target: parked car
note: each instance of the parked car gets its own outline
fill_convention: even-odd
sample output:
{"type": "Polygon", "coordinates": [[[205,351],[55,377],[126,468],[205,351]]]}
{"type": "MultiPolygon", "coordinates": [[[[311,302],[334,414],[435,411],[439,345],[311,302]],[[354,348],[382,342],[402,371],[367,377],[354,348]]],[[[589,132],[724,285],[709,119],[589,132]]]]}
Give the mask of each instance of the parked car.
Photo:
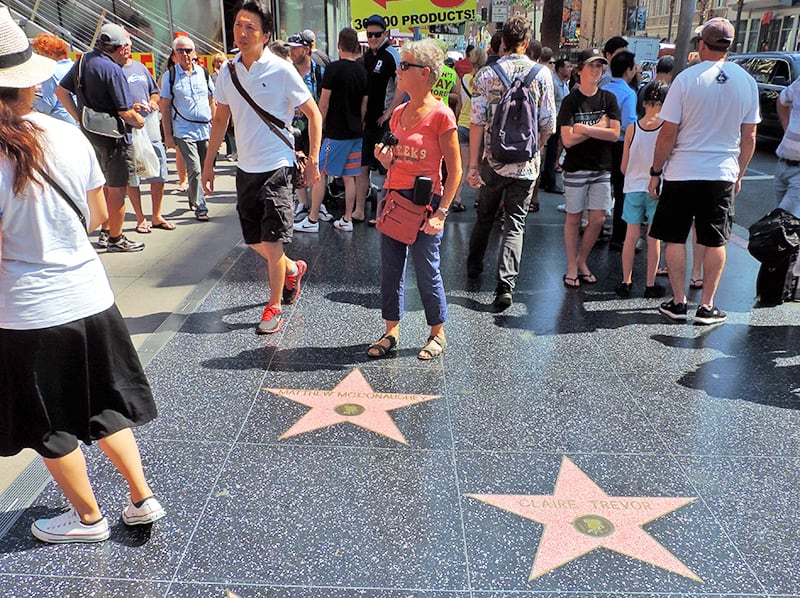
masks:
{"type": "Polygon", "coordinates": [[[800,76],[800,53],[764,52],[749,54],[734,54],[729,56],[729,60],[737,63],[752,75],[757,82],[762,120],[757,129],[758,139],[764,141],[780,141],[784,133],[778,117],[776,106],[776,102],[781,91],[800,76]]]}

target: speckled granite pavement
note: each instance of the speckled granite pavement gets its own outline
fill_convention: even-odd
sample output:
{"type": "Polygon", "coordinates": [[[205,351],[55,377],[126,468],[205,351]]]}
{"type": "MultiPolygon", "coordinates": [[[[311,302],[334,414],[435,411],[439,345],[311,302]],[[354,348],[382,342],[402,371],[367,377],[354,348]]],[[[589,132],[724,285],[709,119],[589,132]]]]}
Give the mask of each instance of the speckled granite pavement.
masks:
{"type": "Polygon", "coordinates": [[[245,250],[147,367],[159,405],[159,420],[137,431],[149,478],[169,513],[150,529],[126,529],[119,518],[125,495],[122,480],[95,446],[86,451],[99,500],[112,521],[112,539],[101,545],[44,546],[27,531],[33,518],[55,514],[64,501],[52,482],[0,541],[0,596],[222,597],[227,589],[239,596],[416,598],[528,596],[800,596],[800,544],[797,540],[800,498],[800,302],[767,309],[753,308],[756,262],[734,242],[717,300],[730,317],[724,326],[704,327],[671,323],[656,312],[658,300],[635,298],[620,301],[612,291],[620,276],[619,255],[599,245],[589,262],[600,282],[577,291],[565,289],[559,196],[542,194],[542,212],[529,216],[523,267],[512,307],[500,315],[491,308],[496,242],[479,285],[466,281],[465,256],[474,210],[451,216],[445,238],[443,271],[449,301],[448,348],[443,359],[425,364],[415,358],[428,333],[415,287],[410,289],[398,357],[377,362],[365,358],[366,345],[380,337],[377,231],[360,224],[351,235],[324,223],[320,235],[297,235],[288,254],[305,259],[310,266],[299,303],[286,309],[284,329],[272,338],[253,334],[265,297],[265,267],[253,253],[245,250]]]}

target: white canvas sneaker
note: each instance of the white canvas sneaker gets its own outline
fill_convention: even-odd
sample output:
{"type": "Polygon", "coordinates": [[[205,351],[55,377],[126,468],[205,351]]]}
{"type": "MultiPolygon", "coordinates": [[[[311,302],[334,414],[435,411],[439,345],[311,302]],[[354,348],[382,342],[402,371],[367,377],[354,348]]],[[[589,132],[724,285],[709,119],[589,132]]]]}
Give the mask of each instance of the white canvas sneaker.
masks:
{"type": "Polygon", "coordinates": [[[353,232],[353,226],[352,221],[345,221],[342,217],[333,223],[334,227],[340,230],[347,232],[353,232]]]}
{"type": "Polygon", "coordinates": [[[319,222],[312,223],[307,216],[299,222],[294,223],[293,228],[295,232],[319,233],[319,222]]]}
{"type": "Polygon", "coordinates": [[[53,518],[36,520],[31,527],[32,534],[41,541],[49,543],[87,543],[100,542],[108,539],[110,535],[109,523],[105,517],[93,525],[87,525],[81,522],[80,517],[73,507],[69,507],[65,512],[53,518]]]}
{"type": "Polygon", "coordinates": [[[333,215],[330,214],[323,203],[320,207],[318,215],[318,220],[325,221],[327,222],[333,220],[333,215]]]}
{"type": "Polygon", "coordinates": [[[299,222],[308,215],[308,208],[304,204],[298,203],[295,205],[293,217],[294,222],[299,222]]]}
{"type": "Polygon", "coordinates": [[[166,515],[165,510],[155,497],[150,497],[145,499],[141,506],[137,507],[129,499],[129,503],[122,512],[122,518],[124,523],[129,526],[150,524],[160,519],[166,515]]]}

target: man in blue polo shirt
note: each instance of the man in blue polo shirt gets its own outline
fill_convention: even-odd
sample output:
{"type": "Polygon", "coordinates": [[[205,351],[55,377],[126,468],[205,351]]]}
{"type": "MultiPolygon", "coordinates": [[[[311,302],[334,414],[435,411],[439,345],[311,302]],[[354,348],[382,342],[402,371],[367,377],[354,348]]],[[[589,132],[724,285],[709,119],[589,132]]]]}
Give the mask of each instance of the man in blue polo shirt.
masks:
{"type": "Polygon", "coordinates": [[[162,80],[160,104],[166,147],[176,147],[183,157],[187,169],[189,206],[194,209],[197,221],[208,221],[209,217],[204,194],[200,182],[200,176],[207,151],[212,119],[215,111],[215,103],[213,97],[214,85],[203,67],[194,63],[196,56],[194,43],[189,37],[179,36],[173,42],[172,47],[176,66],[167,71],[162,80]]]}
{"type": "Polygon", "coordinates": [[[136,178],[132,146],[131,127],[142,128],[145,121],[134,109],[127,81],[121,67],[127,59],[130,43],[128,36],[123,28],[114,24],[106,24],[100,30],[95,49],[83,56],[63,78],[56,89],[56,96],[73,118],[80,123],[83,106],[114,116],[123,121],[124,135],[120,138],[107,137],[92,133],[81,127],[94,148],[106,179],[105,193],[109,216],[107,223],[103,223],[97,244],[111,252],[129,252],[142,251],[144,244],[128,240],[122,233],[125,211],[125,193],[127,186],[136,178]],[[73,100],[72,93],[77,96],[80,110],[73,100]]]}

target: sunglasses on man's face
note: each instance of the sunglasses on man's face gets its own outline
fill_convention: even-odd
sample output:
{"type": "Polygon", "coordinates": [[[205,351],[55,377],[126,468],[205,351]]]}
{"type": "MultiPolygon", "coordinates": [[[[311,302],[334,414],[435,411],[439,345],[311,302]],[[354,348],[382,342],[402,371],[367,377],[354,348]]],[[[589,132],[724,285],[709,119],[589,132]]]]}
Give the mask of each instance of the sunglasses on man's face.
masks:
{"type": "Polygon", "coordinates": [[[188,48],[177,48],[176,47],[175,52],[185,54],[190,54],[195,50],[188,48]]]}
{"type": "Polygon", "coordinates": [[[385,32],[367,32],[366,34],[368,38],[379,38],[383,36],[385,32]]]}
{"type": "Polygon", "coordinates": [[[412,67],[418,68],[422,69],[427,68],[426,65],[412,63],[405,61],[401,61],[398,66],[402,72],[408,71],[412,67]]]}

